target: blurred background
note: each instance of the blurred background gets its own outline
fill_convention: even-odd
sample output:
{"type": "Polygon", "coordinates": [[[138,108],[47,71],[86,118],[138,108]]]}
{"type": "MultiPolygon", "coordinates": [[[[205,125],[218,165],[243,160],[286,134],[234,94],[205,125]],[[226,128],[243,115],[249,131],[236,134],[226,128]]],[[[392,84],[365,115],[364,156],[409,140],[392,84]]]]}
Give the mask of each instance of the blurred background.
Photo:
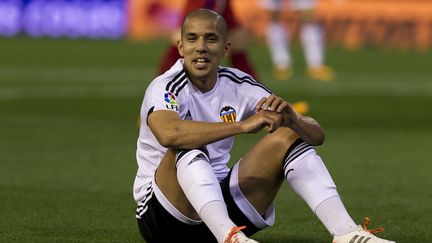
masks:
{"type": "MultiPolygon", "coordinates": [[[[170,32],[175,30],[181,20],[181,13],[186,1],[182,0],[63,0],[56,1],[49,0],[1,0],[0,5],[0,36],[11,37],[23,34],[30,37],[109,39],[127,38],[133,40],[144,40],[167,36],[170,32]]],[[[398,0],[394,1],[384,0],[319,0],[314,12],[317,19],[325,26],[327,41],[349,48],[357,48],[370,44],[381,47],[390,47],[423,52],[430,48],[432,35],[431,25],[432,11],[432,0],[398,0]]],[[[265,28],[268,18],[259,1],[232,0],[232,5],[236,16],[244,27],[256,37],[264,36],[265,28]]],[[[293,31],[298,30],[298,18],[292,14],[293,10],[282,8],[281,20],[293,31]]]]}
{"type": "MultiPolygon", "coordinates": [[[[136,173],[135,146],[139,131],[137,120],[145,89],[157,74],[161,62],[181,19],[184,0],[0,0],[0,242],[142,242],[134,217],[136,204],[132,197],[132,185],[136,173]]],[[[323,28],[326,64],[332,67],[334,78],[322,82],[308,78],[301,40],[301,17],[288,7],[282,8],[278,20],[289,35],[293,72],[291,78],[281,81],[274,74],[274,67],[266,39],[266,27],[271,17],[257,0],[231,0],[234,15],[248,33],[247,56],[261,82],[292,103],[300,102],[302,111],[318,120],[326,132],[326,143],[318,149],[334,179],[349,211],[355,220],[361,223],[364,216],[371,216],[373,227],[383,227],[387,230],[380,236],[399,242],[432,242],[432,192],[430,147],[432,135],[432,0],[319,0],[312,16],[323,28]]],[[[309,208],[285,185],[277,199],[277,224],[253,237],[261,242],[330,242],[331,238],[309,208]]],[[[232,162],[237,161],[262,134],[238,136],[232,155],[232,162]]]]}

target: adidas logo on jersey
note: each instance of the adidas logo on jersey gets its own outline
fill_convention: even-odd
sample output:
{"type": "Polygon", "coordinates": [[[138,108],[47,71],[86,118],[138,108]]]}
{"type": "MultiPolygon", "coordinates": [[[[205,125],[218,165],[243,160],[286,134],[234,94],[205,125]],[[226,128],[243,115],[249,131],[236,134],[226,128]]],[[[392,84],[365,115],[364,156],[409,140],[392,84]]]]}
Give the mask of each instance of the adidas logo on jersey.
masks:
{"type": "Polygon", "coordinates": [[[193,119],[189,110],[188,110],[185,116],[184,120],[193,120],[193,119]]]}

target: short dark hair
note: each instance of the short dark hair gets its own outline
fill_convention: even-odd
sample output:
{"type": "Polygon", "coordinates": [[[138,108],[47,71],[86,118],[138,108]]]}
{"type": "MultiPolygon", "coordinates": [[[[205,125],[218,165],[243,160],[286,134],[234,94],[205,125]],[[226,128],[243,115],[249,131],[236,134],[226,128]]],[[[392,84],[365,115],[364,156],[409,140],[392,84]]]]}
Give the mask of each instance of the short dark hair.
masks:
{"type": "Polygon", "coordinates": [[[185,24],[189,18],[213,19],[217,22],[218,30],[220,31],[222,38],[226,40],[227,36],[227,24],[224,18],[220,14],[215,11],[208,9],[202,8],[193,11],[186,15],[183,21],[181,28],[181,36],[183,36],[185,29],[185,24]]]}

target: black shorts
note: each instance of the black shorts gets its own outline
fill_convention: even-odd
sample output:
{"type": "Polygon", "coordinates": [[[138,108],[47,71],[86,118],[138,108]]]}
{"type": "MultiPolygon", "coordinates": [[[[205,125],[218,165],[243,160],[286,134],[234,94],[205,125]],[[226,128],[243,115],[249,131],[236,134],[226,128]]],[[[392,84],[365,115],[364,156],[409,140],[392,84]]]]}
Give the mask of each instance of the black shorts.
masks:
{"type": "MultiPolygon", "coordinates": [[[[147,243],[153,243],[174,242],[217,242],[213,235],[204,223],[196,225],[192,225],[184,223],[172,216],[159,202],[150,190],[148,194],[150,196],[138,205],[137,216],[138,226],[141,234],[147,243]],[[143,210],[146,211],[142,215],[143,210]]],[[[247,226],[243,231],[247,236],[249,236],[261,230],[251,223],[238,207],[231,195],[229,188],[229,179],[231,175],[231,170],[227,177],[220,183],[223,195],[228,211],[230,217],[237,226],[247,226]]]]}

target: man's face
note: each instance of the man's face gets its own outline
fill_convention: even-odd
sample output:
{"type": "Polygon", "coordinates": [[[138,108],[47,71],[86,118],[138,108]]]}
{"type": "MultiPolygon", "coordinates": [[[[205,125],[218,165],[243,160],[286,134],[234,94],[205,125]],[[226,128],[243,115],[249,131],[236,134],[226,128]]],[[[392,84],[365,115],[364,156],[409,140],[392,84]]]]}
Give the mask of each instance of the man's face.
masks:
{"type": "Polygon", "coordinates": [[[191,81],[198,80],[203,81],[212,80],[216,80],[217,76],[217,69],[220,63],[221,59],[227,55],[230,43],[226,42],[225,38],[218,27],[216,19],[206,19],[195,17],[186,20],[181,38],[178,45],[180,55],[184,57],[184,63],[186,70],[190,76],[191,81]]]}

